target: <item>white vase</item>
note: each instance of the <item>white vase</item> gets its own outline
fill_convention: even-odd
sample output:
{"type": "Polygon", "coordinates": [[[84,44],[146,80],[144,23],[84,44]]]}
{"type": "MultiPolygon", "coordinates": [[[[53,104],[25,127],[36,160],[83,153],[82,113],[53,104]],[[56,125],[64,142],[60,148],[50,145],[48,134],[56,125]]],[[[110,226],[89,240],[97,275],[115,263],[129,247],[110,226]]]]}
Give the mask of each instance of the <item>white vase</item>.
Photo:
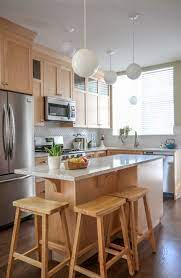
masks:
{"type": "Polygon", "coordinates": [[[57,169],[61,168],[60,167],[60,162],[61,158],[60,160],[61,157],[59,156],[48,156],[48,165],[50,170],[57,169]]]}

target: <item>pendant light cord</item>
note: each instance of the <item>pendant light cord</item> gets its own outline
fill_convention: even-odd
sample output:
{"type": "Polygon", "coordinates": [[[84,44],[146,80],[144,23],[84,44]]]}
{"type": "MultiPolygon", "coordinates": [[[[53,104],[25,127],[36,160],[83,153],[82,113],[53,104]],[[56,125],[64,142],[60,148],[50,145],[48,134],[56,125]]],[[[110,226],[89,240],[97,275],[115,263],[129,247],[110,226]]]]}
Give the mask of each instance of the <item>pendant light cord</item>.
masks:
{"type": "Polygon", "coordinates": [[[133,49],[133,64],[135,60],[135,36],[134,27],[135,21],[134,17],[132,21],[133,27],[133,47],[132,45],[133,49]]]}
{"type": "Polygon", "coordinates": [[[84,0],[84,48],[86,48],[86,42],[87,38],[85,37],[87,37],[86,34],[87,36],[86,31],[86,26],[87,28],[86,24],[87,26],[86,17],[86,0],[84,0]]]}
{"type": "Polygon", "coordinates": [[[112,55],[110,53],[110,71],[112,70],[112,66],[111,63],[112,65],[111,60],[112,56],[111,58],[112,55]]]}

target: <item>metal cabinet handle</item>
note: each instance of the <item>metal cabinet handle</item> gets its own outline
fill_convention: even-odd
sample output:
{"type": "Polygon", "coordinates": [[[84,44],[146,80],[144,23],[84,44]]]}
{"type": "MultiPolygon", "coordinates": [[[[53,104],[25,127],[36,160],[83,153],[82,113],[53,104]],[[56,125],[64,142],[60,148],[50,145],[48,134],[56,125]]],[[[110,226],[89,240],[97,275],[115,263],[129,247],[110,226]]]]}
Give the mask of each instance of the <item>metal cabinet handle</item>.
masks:
{"type": "Polygon", "coordinates": [[[10,179],[2,180],[0,181],[0,185],[2,183],[13,182],[14,181],[23,180],[27,178],[31,177],[31,175],[27,175],[25,176],[19,177],[10,179]]]}
{"type": "Polygon", "coordinates": [[[9,116],[9,124],[10,136],[9,149],[10,155],[10,159],[12,159],[15,151],[15,122],[13,110],[11,105],[9,104],[8,110],[9,116]]]}
{"type": "Polygon", "coordinates": [[[5,82],[0,83],[5,86],[5,85],[9,85],[7,84],[9,83],[5,82]]]}
{"type": "Polygon", "coordinates": [[[6,105],[3,105],[3,110],[2,125],[3,142],[3,147],[5,156],[5,160],[9,159],[8,158],[9,141],[9,125],[8,114],[7,110],[6,105]]]}

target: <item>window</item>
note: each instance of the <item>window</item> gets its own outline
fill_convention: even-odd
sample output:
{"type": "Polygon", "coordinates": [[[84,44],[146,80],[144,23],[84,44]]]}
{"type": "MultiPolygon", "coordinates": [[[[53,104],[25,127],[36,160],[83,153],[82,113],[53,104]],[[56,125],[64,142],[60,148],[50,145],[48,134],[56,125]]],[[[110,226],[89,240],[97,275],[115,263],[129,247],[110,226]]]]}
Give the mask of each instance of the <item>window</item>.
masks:
{"type": "Polygon", "coordinates": [[[134,131],[136,131],[141,135],[164,135],[173,134],[174,118],[174,107],[173,84],[173,67],[170,67],[157,70],[149,71],[143,73],[139,79],[133,81],[128,79],[126,75],[119,76],[117,82],[113,86],[113,135],[119,135],[119,129],[127,125],[134,131]],[[130,99],[132,96],[136,96],[137,100],[137,104],[131,104],[130,99]]]}

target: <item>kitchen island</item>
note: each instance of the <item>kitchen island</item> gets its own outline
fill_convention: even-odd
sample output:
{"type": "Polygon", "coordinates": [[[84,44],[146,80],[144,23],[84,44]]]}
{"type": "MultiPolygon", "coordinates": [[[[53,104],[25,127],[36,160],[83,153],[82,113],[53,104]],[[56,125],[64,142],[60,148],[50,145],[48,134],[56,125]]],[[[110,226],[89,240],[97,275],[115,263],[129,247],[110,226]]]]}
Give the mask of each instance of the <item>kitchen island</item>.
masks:
{"type": "MultiPolygon", "coordinates": [[[[75,170],[65,170],[63,164],[60,169],[50,171],[47,166],[38,166],[28,169],[19,169],[15,170],[15,173],[35,176],[45,178],[45,198],[58,201],[65,200],[69,202],[70,206],[67,210],[67,216],[70,239],[72,245],[74,236],[76,221],[76,216],[73,210],[74,206],[93,200],[98,197],[107,194],[115,192],[119,192],[126,187],[133,185],[148,187],[149,191],[148,198],[151,210],[152,219],[154,227],[160,223],[160,220],[163,214],[163,156],[141,155],[116,155],[112,156],[96,158],[90,160],[90,164],[87,169],[75,170]]],[[[81,238],[81,247],[82,251],[88,244],[91,248],[90,255],[96,252],[96,220],[89,217],[84,218],[83,228],[84,232],[81,238]]],[[[61,230],[61,224],[58,215],[52,215],[49,220],[49,240],[56,243],[59,243],[63,241],[61,230]]],[[[138,219],[141,230],[145,230],[146,226],[142,204],[139,204],[139,219],[138,219]]],[[[115,214],[115,222],[112,234],[116,234],[119,229],[117,225],[118,222],[115,214]]],[[[79,254],[84,256],[84,252],[83,252],[79,254]]]]}

